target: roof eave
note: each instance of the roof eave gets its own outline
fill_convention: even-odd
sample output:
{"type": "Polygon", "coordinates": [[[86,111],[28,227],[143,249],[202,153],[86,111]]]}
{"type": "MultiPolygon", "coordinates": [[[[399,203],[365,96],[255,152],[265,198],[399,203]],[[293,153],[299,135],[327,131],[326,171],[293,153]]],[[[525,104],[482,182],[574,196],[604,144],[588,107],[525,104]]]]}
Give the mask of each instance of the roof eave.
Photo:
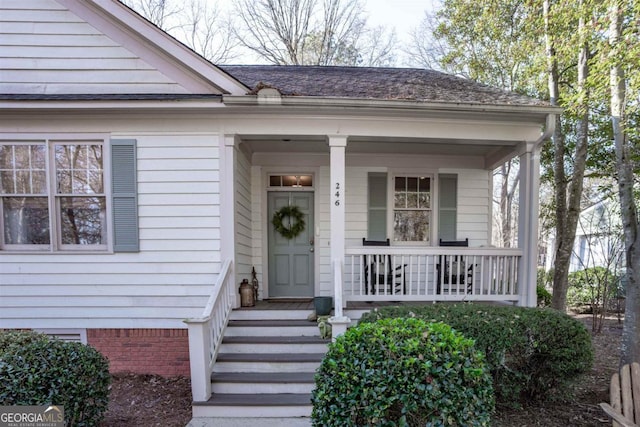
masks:
{"type": "Polygon", "coordinates": [[[345,108],[377,109],[386,110],[408,110],[428,112],[441,112],[478,113],[483,112],[492,113],[528,115],[535,116],[544,123],[548,115],[558,114],[562,113],[562,108],[549,105],[499,104],[491,104],[452,102],[411,100],[400,99],[396,100],[382,99],[327,97],[295,96],[263,97],[259,95],[245,95],[241,96],[223,95],[223,104],[231,107],[238,106],[284,107],[345,108]]]}

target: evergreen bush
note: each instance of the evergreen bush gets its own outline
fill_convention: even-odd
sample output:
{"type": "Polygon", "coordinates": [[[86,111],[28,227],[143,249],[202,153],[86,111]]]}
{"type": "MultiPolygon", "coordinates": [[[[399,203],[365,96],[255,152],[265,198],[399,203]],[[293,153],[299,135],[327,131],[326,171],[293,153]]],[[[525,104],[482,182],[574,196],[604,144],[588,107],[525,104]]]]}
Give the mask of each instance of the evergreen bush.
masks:
{"type": "Polygon", "coordinates": [[[473,341],[455,332],[447,325],[440,323],[429,324],[419,319],[384,319],[374,323],[364,323],[350,329],[332,343],[316,375],[316,387],[312,396],[313,407],[312,420],[315,426],[472,426],[488,426],[494,406],[491,378],[485,366],[483,355],[474,348],[473,341]]]}
{"type": "Polygon", "coordinates": [[[0,350],[0,376],[2,383],[0,390],[0,405],[64,405],[65,422],[67,426],[79,427],[98,426],[107,408],[110,379],[107,359],[93,348],[77,342],[66,342],[55,339],[44,339],[42,335],[26,332],[5,331],[0,333],[0,343],[4,343],[0,350]]]}
{"type": "Polygon", "coordinates": [[[587,372],[593,364],[593,353],[590,334],[581,322],[563,313],[550,309],[497,306],[464,303],[460,304],[434,304],[410,307],[388,307],[375,310],[362,316],[360,323],[367,323],[386,318],[419,318],[429,322],[444,322],[467,337],[475,340],[475,347],[484,353],[491,372],[497,407],[516,407],[558,395],[567,391],[567,387],[580,374],[587,372]]]}

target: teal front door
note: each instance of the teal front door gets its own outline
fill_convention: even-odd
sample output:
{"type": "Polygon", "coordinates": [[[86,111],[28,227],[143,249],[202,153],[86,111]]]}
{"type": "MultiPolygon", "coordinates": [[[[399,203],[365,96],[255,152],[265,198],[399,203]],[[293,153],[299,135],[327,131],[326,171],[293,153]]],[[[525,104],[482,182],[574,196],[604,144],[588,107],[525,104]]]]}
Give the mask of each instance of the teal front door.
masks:
{"type": "MultiPolygon", "coordinates": [[[[268,245],[269,297],[313,297],[314,291],[314,194],[310,192],[268,192],[268,245]],[[304,215],[305,227],[297,236],[289,239],[277,231],[272,223],[273,214],[285,206],[297,206],[304,215]]],[[[283,221],[283,225],[288,229],[295,220],[286,216],[283,221]]]]}

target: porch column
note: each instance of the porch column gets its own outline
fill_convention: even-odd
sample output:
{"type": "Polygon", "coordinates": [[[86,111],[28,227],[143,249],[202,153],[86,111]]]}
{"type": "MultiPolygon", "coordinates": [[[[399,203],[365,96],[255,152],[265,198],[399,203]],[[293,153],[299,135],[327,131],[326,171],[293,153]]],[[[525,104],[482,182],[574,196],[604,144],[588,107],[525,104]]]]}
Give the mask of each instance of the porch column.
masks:
{"type": "Polygon", "coordinates": [[[347,142],[347,136],[329,136],[330,154],[330,186],[329,190],[330,200],[330,243],[332,274],[334,285],[334,297],[335,307],[334,316],[330,321],[333,331],[333,338],[345,331],[350,321],[343,313],[344,304],[343,297],[343,267],[345,255],[345,153],[347,142]]]}
{"type": "Polygon", "coordinates": [[[535,307],[537,303],[536,287],[537,271],[537,251],[539,207],[539,181],[540,159],[540,144],[532,144],[520,157],[520,179],[518,233],[518,246],[523,252],[518,268],[518,284],[519,298],[518,305],[528,307],[535,307]]]}
{"type": "MultiPolygon", "coordinates": [[[[222,136],[220,143],[220,234],[221,245],[220,248],[221,266],[227,259],[231,260],[231,282],[234,287],[237,282],[236,278],[235,259],[235,191],[236,151],[239,140],[239,136],[232,134],[222,136]]],[[[240,306],[239,296],[238,292],[232,292],[235,297],[232,307],[236,308],[240,306]]]]}

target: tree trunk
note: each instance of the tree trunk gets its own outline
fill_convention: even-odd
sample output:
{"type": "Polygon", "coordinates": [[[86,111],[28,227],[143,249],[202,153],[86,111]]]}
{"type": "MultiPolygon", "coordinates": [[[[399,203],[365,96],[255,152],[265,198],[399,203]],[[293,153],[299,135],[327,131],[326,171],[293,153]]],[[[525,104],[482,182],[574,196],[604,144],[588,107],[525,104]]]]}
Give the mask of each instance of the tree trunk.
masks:
{"type": "MultiPolygon", "coordinates": [[[[586,165],[589,119],[589,96],[586,81],[589,73],[588,64],[588,46],[585,40],[582,40],[578,57],[578,86],[580,94],[580,99],[578,103],[579,113],[576,147],[573,159],[573,173],[569,186],[565,170],[565,153],[564,140],[559,122],[554,135],[554,167],[556,214],[556,232],[555,263],[553,283],[553,293],[551,307],[561,311],[565,311],[569,269],[580,211],[580,202],[582,197],[584,173],[586,165]]],[[[545,0],[545,29],[547,33],[547,53],[549,65],[549,85],[551,94],[558,94],[558,71],[553,42],[549,33],[549,25],[550,11],[549,0],[545,0]]],[[[583,35],[585,23],[581,13],[578,32],[583,35]]],[[[580,2],[581,10],[584,5],[580,2]]]]}
{"type": "Polygon", "coordinates": [[[624,47],[619,46],[622,30],[622,12],[617,1],[611,0],[609,10],[610,25],[609,32],[609,42],[612,49],[611,56],[610,80],[611,100],[611,116],[618,174],[618,189],[625,244],[626,291],[625,314],[621,350],[621,364],[631,363],[640,360],[640,238],[637,207],[633,195],[633,173],[630,146],[624,128],[624,112],[626,89],[624,72],[619,59],[618,50],[624,47]]]}

